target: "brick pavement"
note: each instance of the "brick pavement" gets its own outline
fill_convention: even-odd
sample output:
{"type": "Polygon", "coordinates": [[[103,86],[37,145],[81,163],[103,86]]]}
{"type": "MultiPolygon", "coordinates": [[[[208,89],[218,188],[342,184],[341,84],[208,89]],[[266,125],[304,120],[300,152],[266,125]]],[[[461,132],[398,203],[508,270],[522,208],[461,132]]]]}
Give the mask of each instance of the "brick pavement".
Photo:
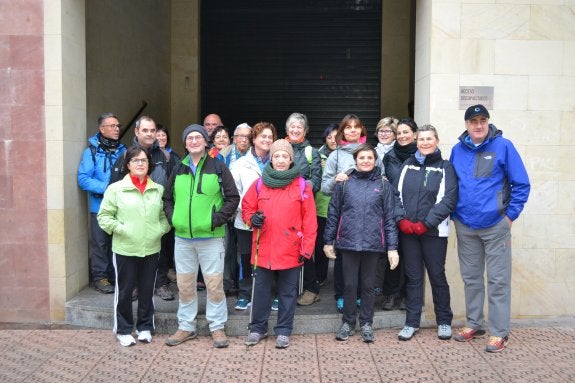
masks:
{"type": "Polygon", "coordinates": [[[410,342],[397,341],[397,329],[376,330],[376,342],[369,345],[362,343],[357,334],[345,342],[337,342],[332,334],[293,335],[289,349],[279,350],[274,348],[275,341],[273,337],[249,349],[243,345],[243,337],[230,337],[230,347],[226,349],[213,349],[209,337],[203,336],[176,347],[164,346],[165,335],[157,335],[151,344],[140,344],[127,348],[121,347],[110,330],[79,329],[66,325],[61,329],[0,326],[0,382],[249,382],[490,382],[575,382],[575,327],[571,319],[567,323],[553,322],[540,326],[513,327],[508,348],[497,355],[484,352],[486,338],[464,343],[437,340],[435,328],[422,329],[410,342]]]}

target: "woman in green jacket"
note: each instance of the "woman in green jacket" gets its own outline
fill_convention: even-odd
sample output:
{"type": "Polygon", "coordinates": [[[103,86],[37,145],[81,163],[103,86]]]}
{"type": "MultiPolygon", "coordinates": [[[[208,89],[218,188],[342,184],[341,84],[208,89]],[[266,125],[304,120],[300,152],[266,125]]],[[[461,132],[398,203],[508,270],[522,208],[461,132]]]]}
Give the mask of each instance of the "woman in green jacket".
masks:
{"type": "Polygon", "coordinates": [[[132,289],[138,287],[138,306],[136,326],[138,341],[151,343],[154,326],[154,317],[153,294],[162,236],[171,229],[163,210],[163,187],[148,177],[154,166],[149,153],[140,147],[134,146],[127,150],[123,165],[126,175],[123,179],[109,186],[106,191],[97,217],[100,227],[112,237],[112,251],[116,277],[114,331],[122,346],[130,346],[137,343],[132,335],[134,324],[132,310],[132,289]]]}

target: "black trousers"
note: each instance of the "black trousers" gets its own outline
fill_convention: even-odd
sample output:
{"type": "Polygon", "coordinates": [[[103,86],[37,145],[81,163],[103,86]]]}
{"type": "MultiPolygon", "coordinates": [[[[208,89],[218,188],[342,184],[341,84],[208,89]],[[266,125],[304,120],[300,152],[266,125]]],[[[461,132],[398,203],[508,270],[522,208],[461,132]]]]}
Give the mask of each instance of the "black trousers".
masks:
{"type": "Polygon", "coordinates": [[[431,287],[437,324],[451,324],[453,316],[450,306],[450,292],[445,273],[445,265],[448,239],[445,237],[408,235],[400,233],[400,240],[403,250],[403,259],[406,281],[405,285],[406,325],[419,328],[423,303],[423,293],[424,265],[427,271],[431,287]]]}
{"type": "Polygon", "coordinates": [[[271,270],[263,268],[257,268],[255,272],[255,281],[254,298],[252,302],[252,321],[250,325],[250,331],[264,334],[268,332],[268,322],[271,310],[272,296],[272,285],[277,275],[277,296],[279,303],[277,322],[274,331],[276,335],[281,335],[290,336],[293,329],[293,321],[296,309],[297,293],[297,284],[299,273],[299,267],[282,270],[271,270]]]}
{"type": "Polygon", "coordinates": [[[158,288],[165,285],[169,285],[171,283],[167,277],[167,273],[170,267],[175,268],[174,255],[174,229],[172,228],[169,232],[164,235],[161,240],[161,248],[159,260],[158,265],[158,269],[156,281],[155,285],[157,289],[158,288]]]}
{"type": "Polygon", "coordinates": [[[361,326],[367,323],[372,325],[374,312],[374,284],[377,261],[380,253],[368,252],[342,251],[342,264],[344,272],[344,302],[343,321],[354,327],[356,323],[356,319],[357,309],[356,300],[358,289],[358,285],[361,286],[361,306],[359,312],[359,324],[361,326]]]}
{"type": "Polygon", "coordinates": [[[113,280],[114,278],[114,268],[112,258],[111,244],[112,238],[111,236],[101,229],[97,221],[97,213],[90,213],[90,268],[92,281],[97,281],[106,278],[113,280]]]}
{"type": "Polygon", "coordinates": [[[237,255],[238,251],[237,244],[237,236],[233,221],[227,221],[226,228],[226,238],[224,266],[224,290],[227,291],[238,286],[238,264],[237,255]]]}
{"type": "Polygon", "coordinates": [[[238,284],[239,289],[238,294],[238,299],[246,299],[251,301],[252,287],[252,274],[251,255],[251,251],[253,232],[246,230],[236,229],[237,243],[238,252],[240,253],[240,258],[238,284]]]}
{"type": "Polygon", "coordinates": [[[115,302],[114,309],[115,318],[114,327],[114,332],[120,335],[132,334],[134,326],[132,303],[132,292],[134,287],[138,287],[138,304],[136,328],[139,331],[147,330],[154,331],[154,315],[153,294],[159,258],[159,252],[145,257],[129,256],[125,256],[117,254],[113,255],[114,263],[116,271],[116,285],[114,301],[115,302]]]}

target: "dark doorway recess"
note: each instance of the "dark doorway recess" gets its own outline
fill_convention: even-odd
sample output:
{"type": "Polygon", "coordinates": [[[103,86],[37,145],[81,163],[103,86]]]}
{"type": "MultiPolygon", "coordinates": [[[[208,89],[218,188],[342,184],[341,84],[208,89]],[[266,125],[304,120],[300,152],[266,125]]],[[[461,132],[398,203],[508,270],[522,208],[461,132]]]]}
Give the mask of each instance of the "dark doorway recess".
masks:
{"type": "Polygon", "coordinates": [[[201,2],[201,109],[202,117],[209,113],[218,113],[228,127],[233,129],[238,123],[247,122],[251,125],[259,121],[272,121],[281,137],[285,135],[285,120],[291,112],[306,113],[312,130],[308,136],[314,145],[319,145],[321,133],[328,123],[340,121],[347,112],[357,114],[372,133],[379,118],[380,102],[381,22],[381,0],[294,0],[288,1],[266,0],[207,0],[201,2]]]}

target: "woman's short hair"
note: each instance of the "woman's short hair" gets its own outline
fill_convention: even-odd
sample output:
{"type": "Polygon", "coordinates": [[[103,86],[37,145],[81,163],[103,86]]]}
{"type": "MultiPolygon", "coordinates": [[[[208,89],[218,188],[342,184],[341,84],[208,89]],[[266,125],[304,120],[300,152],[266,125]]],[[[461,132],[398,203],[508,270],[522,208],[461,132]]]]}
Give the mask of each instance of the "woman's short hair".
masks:
{"type": "Polygon", "coordinates": [[[170,145],[170,134],[168,128],[163,125],[159,123],[156,123],[156,133],[162,131],[166,134],[167,141],[166,142],[166,146],[169,147],[170,145]]]}
{"type": "Polygon", "coordinates": [[[302,113],[296,112],[291,114],[290,115],[286,121],[285,127],[286,129],[286,134],[289,127],[292,123],[297,122],[298,122],[303,125],[304,129],[304,135],[308,133],[309,129],[308,121],[306,115],[302,113]]]}
{"type": "Polygon", "coordinates": [[[125,153],[125,155],[122,167],[122,171],[125,175],[129,173],[128,165],[132,159],[137,156],[142,152],[144,152],[148,161],[148,168],[147,175],[151,174],[155,167],[155,165],[152,161],[150,152],[142,147],[136,145],[129,147],[125,153]]]}
{"type": "Polygon", "coordinates": [[[214,142],[215,137],[217,134],[218,133],[223,131],[227,134],[229,139],[231,140],[230,134],[228,129],[224,126],[223,125],[219,125],[213,130],[209,137],[210,141],[213,142],[214,142]]]}
{"type": "Polygon", "coordinates": [[[378,158],[377,152],[373,146],[369,144],[365,143],[361,144],[354,150],[352,156],[353,154],[354,161],[357,160],[358,154],[363,151],[371,151],[374,155],[375,160],[379,159],[378,158]]]}
{"type": "Polygon", "coordinates": [[[421,133],[419,132],[429,131],[433,132],[434,135],[437,140],[439,140],[437,131],[435,127],[430,124],[426,124],[422,126],[420,126],[418,127],[417,134],[421,133]]]}
{"type": "Polygon", "coordinates": [[[266,129],[270,129],[272,132],[273,137],[273,141],[277,141],[277,135],[275,127],[271,122],[263,122],[263,121],[255,124],[252,129],[251,139],[250,142],[253,147],[253,140],[266,129]]]}
{"type": "Polygon", "coordinates": [[[349,121],[355,121],[361,128],[361,132],[360,136],[363,137],[367,135],[367,132],[365,127],[361,121],[359,117],[354,114],[347,114],[341,121],[337,130],[336,137],[336,143],[340,144],[344,139],[344,130],[346,126],[351,122],[349,121]]]}
{"type": "Polygon", "coordinates": [[[387,126],[388,127],[392,130],[394,137],[397,135],[397,128],[399,121],[399,120],[394,117],[385,117],[381,119],[380,119],[376,126],[375,132],[375,136],[377,136],[379,131],[383,128],[387,126]]]}

